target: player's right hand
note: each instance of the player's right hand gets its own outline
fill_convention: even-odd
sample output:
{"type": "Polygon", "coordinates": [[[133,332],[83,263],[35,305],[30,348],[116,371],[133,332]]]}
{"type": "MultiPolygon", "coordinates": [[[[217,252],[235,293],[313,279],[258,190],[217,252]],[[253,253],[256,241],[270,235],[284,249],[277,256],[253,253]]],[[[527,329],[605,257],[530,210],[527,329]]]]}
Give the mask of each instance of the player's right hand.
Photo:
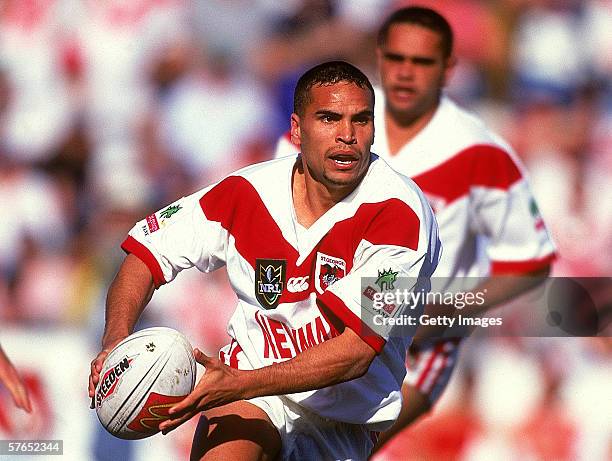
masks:
{"type": "Polygon", "coordinates": [[[89,396],[91,399],[90,407],[91,409],[95,408],[95,401],[94,399],[96,387],[99,381],[100,375],[105,359],[113,348],[125,338],[122,337],[107,343],[90,364],[90,370],[88,392],[89,396]]]}

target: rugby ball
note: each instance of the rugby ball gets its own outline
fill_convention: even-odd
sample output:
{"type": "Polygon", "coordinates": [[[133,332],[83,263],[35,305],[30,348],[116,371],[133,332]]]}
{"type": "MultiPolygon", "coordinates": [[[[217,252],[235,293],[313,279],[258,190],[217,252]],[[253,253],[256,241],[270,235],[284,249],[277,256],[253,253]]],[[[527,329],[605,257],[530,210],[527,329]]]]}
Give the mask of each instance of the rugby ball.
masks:
{"type": "Polygon", "coordinates": [[[168,419],[168,409],[188,395],[194,389],[196,376],[196,364],[191,345],[183,334],[170,328],[156,327],[138,331],[121,341],[106,357],[95,392],[95,406],[97,415],[104,428],[114,436],[124,439],[139,439],[148,437],[159,432],[159,424],[168,419]]]}

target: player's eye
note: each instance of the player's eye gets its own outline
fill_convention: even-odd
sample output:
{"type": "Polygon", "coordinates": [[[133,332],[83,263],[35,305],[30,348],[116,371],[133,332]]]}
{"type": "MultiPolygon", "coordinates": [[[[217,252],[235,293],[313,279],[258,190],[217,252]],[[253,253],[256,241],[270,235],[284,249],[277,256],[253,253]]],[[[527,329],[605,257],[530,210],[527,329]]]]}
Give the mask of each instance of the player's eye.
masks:
{"type": "Polygon", "coordinates": [[[371,122],[372,122],[373,118],[373,114],[369,111],[364,111],[354,115],[352,120],[354,124],[355,123],[359,125],[366,125],[371,122]]]}
{"type": "Polygon", "coordinates": [[[324,123],[331,123],[338,120],[340,118],[336,115],[332,114],[321,114],[318,119],[324,123]]]}
{"type": "Polygon", "coordinates": [[[386,53],[385,52],[384,57],[387,61],[398,63],[400,63],[404,61],[404,56],[403,56],[399,54],[391,53],[386,53]]]}
{"type": "Polygon", "coordinates": [[[413,61],[414,64],[423,66],[427,66],[427,67],[435,65],[436,62],[435,59],[427,58],[414,58],[413,61]]]}
{"type": "Polygon", "coordinates": [[[369,116],[361,116],[363,117],[358,117],[354,119],[354,122],[360,125],[364,125],[368,124],[371,120],[371,117],[369,116]]]}

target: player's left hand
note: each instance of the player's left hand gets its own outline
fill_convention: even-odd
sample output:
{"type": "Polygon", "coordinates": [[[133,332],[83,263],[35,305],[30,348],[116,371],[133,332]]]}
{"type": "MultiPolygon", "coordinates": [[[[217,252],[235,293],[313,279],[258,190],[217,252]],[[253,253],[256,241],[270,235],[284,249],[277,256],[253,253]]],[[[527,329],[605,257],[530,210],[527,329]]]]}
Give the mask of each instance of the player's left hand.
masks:
{"type": "Polygon", "coordinates": [[[27,387],[14,366],[0,347],[0,388],[3,383],[10,393],[14,402],[17,407],[22,409],[31,414],[32,408],[27,388],[27,387]]]}
{"type": "Polygon", "coordinates": [[[170,418],[159,426],[163,434],[166,434],[203,411],[242,399],[244,388],[239,382],[238,376],[243,373],[224,364],[219,359],[207,356],[198,349],[194,349],[194,354],[196,361],[205,367],[206,371],[192,392],[180,402],[169,409],[170,418]]]}
{"type": "Polygon", "coordinates": [[[32,407],[30,401],[28,392],[26,387],[24,383],[19,376],[15,370],[12,375],[5,383],[11,395],[16,406],[20,408],[29,413],[33,412],[32,411],[32,407]]]}

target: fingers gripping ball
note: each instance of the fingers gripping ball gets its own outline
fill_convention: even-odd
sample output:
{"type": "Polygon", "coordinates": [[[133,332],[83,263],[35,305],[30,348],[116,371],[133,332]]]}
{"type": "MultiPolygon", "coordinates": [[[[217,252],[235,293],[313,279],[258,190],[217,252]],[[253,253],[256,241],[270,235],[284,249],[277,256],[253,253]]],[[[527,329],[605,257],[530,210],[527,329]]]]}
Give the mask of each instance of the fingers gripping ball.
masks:
{"type": "Polygon", "coordinates": [[[142,330],[127,337],[111,351],[104,362],[95,394],[95,407],[99,420],[108,432],[121,439],[141,439],[159,432],[159,424],[167,419],[169,408],[184,398],[194,389],[196,376],[196,364],[191,345],[182,333],[169,328],[156,327],[142,330]]]}

